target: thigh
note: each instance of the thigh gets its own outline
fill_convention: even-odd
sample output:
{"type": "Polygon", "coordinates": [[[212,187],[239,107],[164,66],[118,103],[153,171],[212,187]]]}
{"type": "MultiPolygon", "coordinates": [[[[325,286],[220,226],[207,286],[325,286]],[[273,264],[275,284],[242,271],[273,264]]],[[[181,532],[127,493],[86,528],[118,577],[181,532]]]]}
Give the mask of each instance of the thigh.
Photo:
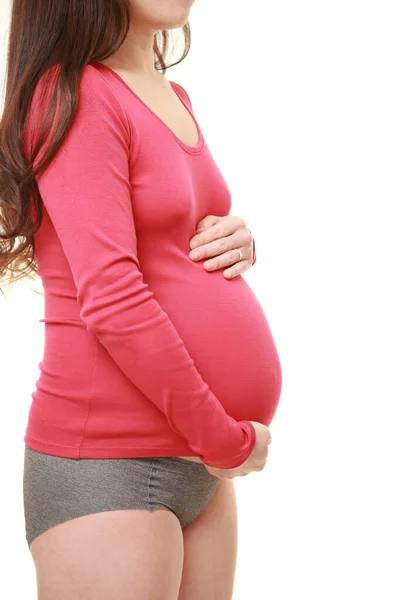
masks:
{"type": "Polygon", "coordinates": [[[155,462],[153,458],[135,459],[70,459],[44,454],[26,447],[25,451],[23,484],[26,537],[36,569],[39,600],[143,600],[177,600],[183,564],[183,542],[181,522],[169,507],[153,502],[151,482],[155,462]]]}
{"type": "Polygon", "coordinates": [[[236,564],[238,539],[237,508],[234,480],[230,479],[222,479],[214,496],[200,515],[187,527],[183,529],[184,555],[182,578],[178,600],[231,600],[233,592],[236,564]]]}
{"type": "Polygon", "coordinates": [[[183,551],[182,530],[178,520],[172,512],[162,510],[151,512],[144,510],[123,510],[90,514],[66,521],[46,531],[35,538],[30,547],[36,570],[38,600],[144,600],[177,600],[182,571],[183,551]]]}

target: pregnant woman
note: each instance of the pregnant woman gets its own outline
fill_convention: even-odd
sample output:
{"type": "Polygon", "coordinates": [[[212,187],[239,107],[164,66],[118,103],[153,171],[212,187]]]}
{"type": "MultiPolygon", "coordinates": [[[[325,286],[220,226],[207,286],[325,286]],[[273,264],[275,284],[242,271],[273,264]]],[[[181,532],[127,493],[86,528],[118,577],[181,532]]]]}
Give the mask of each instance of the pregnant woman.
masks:
{"type": "Polygon", "coordinates": [[[268,427],[277,409],[282,383],[280,362],[265,314],[242,275],[255,261],[253,238],[242,220],[230,215],[231,194],[209,150],[185,89],[165,77],[168,31],[182,26],[188,51],[190,38],[189,13],[193,0],[13,0],[9,47],[7,92],[0,132],[0,169],[3,242],[1,273],[22,274],[22,259],[32,271],[34,256],[45,293],[45,349],[26,427],[23,485],[26,538],[36,569],[39,600],[226,600],[232,597],[237,548],[237,518],[233,478],[264,469],[271,439],[268,427]],[[25,240],[14,249],[16,235],[25,240]]]}

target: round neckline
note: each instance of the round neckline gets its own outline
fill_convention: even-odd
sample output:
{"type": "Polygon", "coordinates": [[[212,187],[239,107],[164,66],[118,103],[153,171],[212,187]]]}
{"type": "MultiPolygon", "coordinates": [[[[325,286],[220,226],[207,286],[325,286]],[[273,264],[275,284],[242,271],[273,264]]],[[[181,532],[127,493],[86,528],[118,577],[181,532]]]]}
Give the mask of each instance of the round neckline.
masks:
{"type": "Polygon", "coordinates": [[[185,151],[191,154],[198,154],[203,150],[204,144],[204,138],[199,125],[190,107],[181,97],[176,91],[174,87],[175,85],[179,86],[179,84],[168,80],[174,93],[178,98],[189,113],[193,120],[197,129],[198,135],[198,141],[196,145],[192,146],[187,144],[177,136],[167,124],[142,100],[119,74],[115,70],[100,62],[96,62],[91,65],[105,69],[115,76],[128,90],[147,110],[151,114],[156,118],[185,151]]]}

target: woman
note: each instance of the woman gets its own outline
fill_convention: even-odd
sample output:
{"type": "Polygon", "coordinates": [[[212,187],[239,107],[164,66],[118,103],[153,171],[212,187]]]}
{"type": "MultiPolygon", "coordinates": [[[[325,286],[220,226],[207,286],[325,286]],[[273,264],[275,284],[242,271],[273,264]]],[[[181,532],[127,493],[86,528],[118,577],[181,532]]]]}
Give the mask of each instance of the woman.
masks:
{"type": "Polygon", "coordinates": [[[231,192],[213,160],[183,87],[166,79],[165,53],[168,30],[183,26],[188,51],[190,0],[97,0],[88,4],[78,0],[14,0],[9,47],[7,93],[1,128],[2,227],[4,231],[1,273],[23,274],[22,259],[33,269],[33,249],[45,292],[45,350],[25,432],[24,505],[27,541],[36,567],[39,600],[83,599],[164,600],[229,599],[232,595],[237,547],[234,478],[264,469],[271,437],[268,428],[277,407],[281,389],[281,368],[268,323],[258,301],[241,275],[254,262],[252,237],[243,220],[230,216],[231,192]],[[13,243],[17,235],[26,239],[14,250],[13,243]],[[200,258],[192,256],[195,240],[200,258]],[[215,265],[207,271],[206,257],[215,265]]]}

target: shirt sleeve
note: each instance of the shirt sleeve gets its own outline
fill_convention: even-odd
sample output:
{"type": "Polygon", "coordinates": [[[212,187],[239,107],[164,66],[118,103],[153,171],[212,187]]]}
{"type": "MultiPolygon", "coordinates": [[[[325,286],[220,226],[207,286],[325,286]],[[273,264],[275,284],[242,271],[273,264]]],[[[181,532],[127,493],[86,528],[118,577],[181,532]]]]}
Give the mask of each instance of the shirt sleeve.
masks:
{"type": "Polygon", "coordinates": [[[69,131],[53,161],[36,179],[42,200],[60,240],[76,286],[81,319],[96,336],[122,371],[164,414],[172,430],[185,438],[193,452],[209,465],[222,468],[233,468],[243,463],[253,450],[256,440],[255,429],[249,421],[237,421],[229,416],[198,371],[193,360],[169,317],[156,300],[149,286],[144,282],[138,258],[130,179],[130,161],[133,165],[138,143],[135,126],[127,117],[123,107],[111,87],[93,67],[80,79],[79,104],[69,131]]]}

